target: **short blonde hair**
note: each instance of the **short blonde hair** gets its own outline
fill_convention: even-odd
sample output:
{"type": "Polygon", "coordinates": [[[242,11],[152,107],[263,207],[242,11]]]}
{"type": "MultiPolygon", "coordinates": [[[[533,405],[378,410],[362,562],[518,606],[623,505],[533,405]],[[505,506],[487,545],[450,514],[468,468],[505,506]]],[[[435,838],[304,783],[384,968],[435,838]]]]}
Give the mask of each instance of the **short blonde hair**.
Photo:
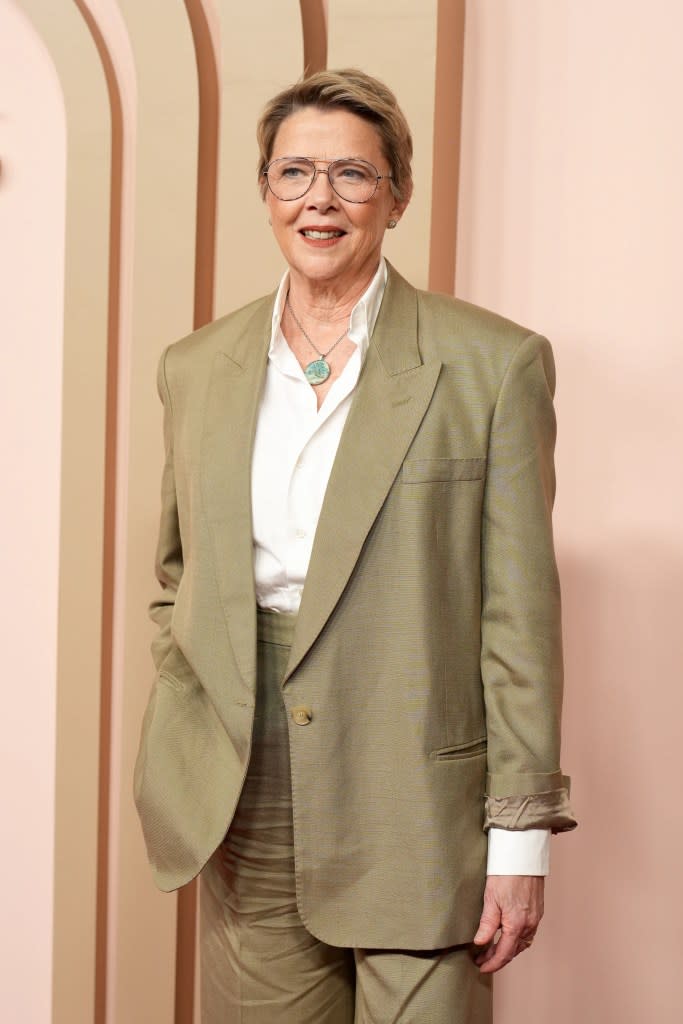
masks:
{"type": "Polygon", "coordinates": [[[265,196],[267,185],[263,173],[271,158],[277,132],[288,116],[303,108],[314,107],[324,110],[343,109],[371,122],[378,134],[384,155],[390,167],[392,178],[390,184],[395,198],[400,201],[409,199],[412,189],[411,161],[413,152],[412,136],[407,121],[392,91],[382,82],[358,69],[342,69],[316,73],[283,90],[270,100],[259,119],[256,132],[259,149],[258,175],[262,196],[265,196]]]}

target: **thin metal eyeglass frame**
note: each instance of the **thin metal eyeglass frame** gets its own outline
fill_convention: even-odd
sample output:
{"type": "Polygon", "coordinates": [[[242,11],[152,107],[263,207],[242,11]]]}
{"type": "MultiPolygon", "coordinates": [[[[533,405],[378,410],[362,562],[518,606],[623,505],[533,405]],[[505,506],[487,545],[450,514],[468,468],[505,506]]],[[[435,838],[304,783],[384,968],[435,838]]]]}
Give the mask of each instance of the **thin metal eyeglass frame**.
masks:
{"type": "Polygon", "coordinates": [[[373,198],[377,191],[380,180],[393,180],[393,175],[380,175],[377,168],[370,162],[360,158],[350,157],[337,158],[329,162],[327,168],[319,168],[311,158],[298,156],[285,156],[270,161],[261,172],[266,178],[267,186],[269,190],[279,201],[288,202],[302,198],[313,186],[319,173],[327,174],[330,186],[342,201],[360,205],[367,203],[373,198]],[[329,170],[334,164],[343,162],[361,163],[375,171],[375,186],[373,191],[367,199],[359,200],[348,199],[340,194],[329,177],[329,170]],[[313,167],[313,176],[307,188],[297,196],[286,199],[278,196],[272,187],[267,173],[273,164],[287,160],[294,161],[305,161],[313,167]]]}

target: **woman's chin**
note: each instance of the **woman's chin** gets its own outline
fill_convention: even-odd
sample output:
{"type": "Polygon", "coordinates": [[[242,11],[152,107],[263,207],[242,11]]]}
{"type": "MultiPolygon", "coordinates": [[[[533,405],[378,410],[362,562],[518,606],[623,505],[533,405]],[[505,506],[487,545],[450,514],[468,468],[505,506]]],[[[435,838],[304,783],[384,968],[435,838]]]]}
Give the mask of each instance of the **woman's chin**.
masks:
{"type": "Polygon", "coordinates": [[[353,265],[351,260],[340,259],[338,253],[333,253],[329,250],[319,250],[306,254],[304,258],[293,261],[290,267],[308,280],[318,282],[327,282],[341,277],[345,278],[353,274],[353,265]]]}
{"type": "Polygon", "coordinates": [[[301,276],[312,283],[327,284],[334,281],[348,284],[358,279],[364,279],[370,271],[375,271],[381,253],[368,255],[362,260],[356,253],[352,256],[337,249],[317,249],[306,252],[288,253],[285,257],[294,257],[287,260],[291,271],[301,276]]]}

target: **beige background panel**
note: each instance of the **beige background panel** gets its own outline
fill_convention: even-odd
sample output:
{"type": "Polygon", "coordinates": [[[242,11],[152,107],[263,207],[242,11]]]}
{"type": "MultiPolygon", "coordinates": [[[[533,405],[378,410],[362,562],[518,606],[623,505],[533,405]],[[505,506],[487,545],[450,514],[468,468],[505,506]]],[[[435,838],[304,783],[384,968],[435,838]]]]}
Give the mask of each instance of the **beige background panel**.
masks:
{"type": "Polygon", "coordinates": [[[394,91],[412,130],[414,145],[413,171],[415,187],[412,201],[396,230],[387,234],[384,247],[385,254],[416,287],[427,287],[429,267],[434,114],[434,88],[436,57],[437,0],[425,0],[418,4],[409,0],[378,0],[370,4],[360,0],[337,0],[330,3],[328,63],[329,68],[357,66],[380,78],[394,91]]]}
{"type": "Polygon", "coordinates": [[[125,500],[127,489],[127,385],[130,357],[132,234],[131,225],[134,195],[133,166],[136,108],[135,77],[128,41],[118,8],[112,0],[75,0],[92,37],[106,82],[111,114],[111,179],[109,209],[109,248],[106,405],[104,467],[104,538],[102,568],[102,648],[101,667],[96,948],[95,983],[95,1021],[104,1020],[112,991],[110,979],[115,977],[114,937],[118,926],[115,897],[118,879],[117,852],[110,838],[118,833],[117,800],[120,780],[116,758],[120,733],[123,571],[120,553],[126,546],[125,500]]]}
{"type": "Polygon", "coordinates": [[[0,743],[1,869],[4,882],[2,930],[0,934],[0,1004],[4,1021],[48,1021],[52,994],[52,945],[54,900],[55,748],[56,728],[61,416],[61,373],[63,350],[64,227],[66,190],[66,123],[62,91],[50,54],[29,19],[15,4],[0,5],[0,160],[0,299],[4,372],[0,381],[0,461],[2,477],[2,617],[3,695],[0,743]]]}
{"type": "Polygon", "coordinates": [[[145,614],[154,589],[153,562],[159,511],[160,472],[162,464],[161,411],[155,388],[156,366],[161,349],[193,329],[197,143],[197,76],[192,35],[184,3],[159,0],[143,4],[121,0],[120,6],[137,70],[138,121],[135,160],[134,262],[132,266],[132,314],[129,375],[126,384],[129,447],[126,510],[126,549],[119,554],[124,575],[122,673],[119,733],[112,763],[118,774],[118,829],[111,837],[117,889],[113,895],[117,924],[113,950],[115,973],[110,968],[107,1024],[172,1021],[174,1000],[176,897],[157,893],[151,883],[139,824],[132,800],[132,776],[141,718],[153,676],[148,646],[154,631],[145,614]]]}
{"type": "Polygon", "coordinates": [[[301,77],[303,64],[302,26],[299,5],[293,0],[265,0],[261,3],[236,5],[226,0],[218,0],[222,43],[222,101],[217,250],[216,316],[220,316],[275,288],[283,271],[283,261],[267,223],[267,212],[257,188],[257,149],[255,139],[255,124],[265,103],[275,92],[301,77]]]}
{"type": "Polygon", "coordinates": [[[67,118],[66,213],[64,300],[64,361],[58,372],[63,388],[61,511],[55,828],[54,1021],[87,1020],[93,1013],[95,946],[100,688],[105,417],[109,211],[110,115],[102,69],[86,27],[74,4],[58,7],[36,0],[23,0],[22,5],[51,54],[63,92],[67,118]]]}
{"type": "Polygon", "coordinates": [[[678,53],[683,17],[679,5],[660,0],[646,10],[634,2],[492,2],[468,3],[458,293],[547,332],[553,341],[558,363],[558,495],[555,523],[563,589],[567,673],[564,763],[573,776],[572,799],[581,824],[577,832],[554,840],[546,919],[534,949],[497,979],[496,1007],[500,1024],[641,1024],[645,1020],[674,1024],[681,1018],[678,965],[682,937],[679,915],[672,911],[671,880],[678,877],[683,820],[671,805],[671,783],[680,777],[683,557],[681,472],[683,344],[680,297],[680,239],[683,234],[683,144],[676,130],[683,79],[678,53]]]}

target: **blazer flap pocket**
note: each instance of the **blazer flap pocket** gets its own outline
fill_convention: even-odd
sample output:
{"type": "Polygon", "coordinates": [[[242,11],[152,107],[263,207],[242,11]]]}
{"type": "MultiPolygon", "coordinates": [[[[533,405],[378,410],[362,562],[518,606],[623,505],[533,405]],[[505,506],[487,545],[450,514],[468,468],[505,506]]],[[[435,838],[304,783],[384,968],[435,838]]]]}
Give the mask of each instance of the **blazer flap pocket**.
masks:
{"type": "Polygon", "coordinates": [[[481,458],[448,458],[408,459],[403,463],[402,474],[403,483],[442,482],[465,480],[476,480],[485,477],[486,457],[481,458]]]}
{"type": "Polygon", "coordinates": [[[431,752],[431,756],[437,761],[448,760],[457,760],[465,758],[474,757],[486,753],[487,749],[487,739],[485,736],[474,740],[452,745],[447,747],[437,749],[431,752]]]}

